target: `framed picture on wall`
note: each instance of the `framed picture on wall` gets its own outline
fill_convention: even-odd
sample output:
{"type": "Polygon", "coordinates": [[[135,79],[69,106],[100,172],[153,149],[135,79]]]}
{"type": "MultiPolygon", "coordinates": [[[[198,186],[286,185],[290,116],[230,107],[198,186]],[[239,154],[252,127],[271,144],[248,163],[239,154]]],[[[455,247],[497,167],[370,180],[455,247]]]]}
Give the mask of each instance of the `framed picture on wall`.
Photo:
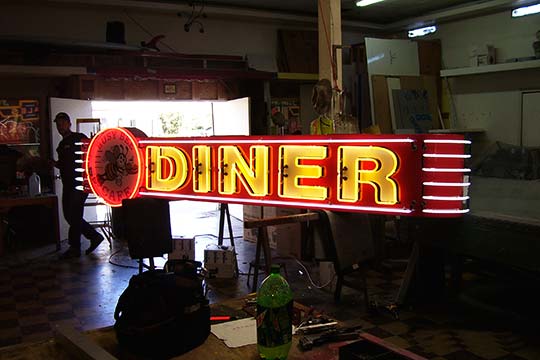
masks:
{"type": "Polygon", "coordinates": [[[176,84],[172,83],[167,83],[163,85],[163,90],[165,94],[176,94],[176,84]]]}
{"type": "Polygon", "coordinates": [[[39,125],[40,127],[39,114],[39,104],[38,100],[28,99],[20,100],[4,99],[0,99],[0,144],[36,144],[40,142],[39,125]]]}

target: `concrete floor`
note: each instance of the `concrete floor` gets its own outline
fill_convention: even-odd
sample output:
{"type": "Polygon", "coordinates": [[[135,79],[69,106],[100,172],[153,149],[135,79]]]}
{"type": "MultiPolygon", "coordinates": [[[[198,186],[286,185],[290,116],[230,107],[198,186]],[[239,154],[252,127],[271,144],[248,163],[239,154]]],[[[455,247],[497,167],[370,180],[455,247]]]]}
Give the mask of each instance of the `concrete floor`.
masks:
{"type": "MultiPolygon", "coordinates": [[[[281,258],[277,260],[285,265],[287,276],[296,300],[343,322],[363,325],[363,330],[392,343],[431,359],[532,359],[540,359],[540,344],[537,331],[530,331],[519,323],[524,318],[510,316],[515,309],[489,309],[475,305],[473,297],[468,299],[465,293],[460,297],[447,297],[438,302],[425,304],[418,303],[405,305],[399,309],[399,319],[394,318],[391,313],[384,310],[373,312],[366,309],[363,292],[344,287],[341,303],[335,304],[330,290],[316,288],[308,279],[308,272],[316,284],[319,280],[318,265],[310,261],[300,263],[292,258],[281,258]]],[[[13,253],[0,258],[0,346],[45,339],[52,336],[54,326],[59,323],[67,323],[81,330],[86,330],[113,325],[113,314],[118,298],[126,287],[131,276],[137,273],[137,263],[129,258],[127,249],[123,243],[115,240],[112,251],[104,241],[92,255],[70,260],[59,260],[52,246],[39,247],[13,253]]],[[[218,215],[215,204],[178,203],[171,207],[172,231],[174,236],[194,236],[196,241],[196,260],[203,260],[203,252],[206,245],[217,243],[218,215]]],[[[242,240],[243,222],[233,217],[232,220],[240,274],[236,279],[208,279],[208,298],[213,303],[248,294],[247,276],[250,261],[254,260],[255,244],[242,240]]],[[[366,266],[369,300],[383,303],[393,300],[402,280],[403,270],[382,272],[366,266]]],[[[471,283],[486,279],[473,274],[465,279],[471,283]]],[[[166,262],[163,258],[155,260],[159,266],[166,262]]]]}

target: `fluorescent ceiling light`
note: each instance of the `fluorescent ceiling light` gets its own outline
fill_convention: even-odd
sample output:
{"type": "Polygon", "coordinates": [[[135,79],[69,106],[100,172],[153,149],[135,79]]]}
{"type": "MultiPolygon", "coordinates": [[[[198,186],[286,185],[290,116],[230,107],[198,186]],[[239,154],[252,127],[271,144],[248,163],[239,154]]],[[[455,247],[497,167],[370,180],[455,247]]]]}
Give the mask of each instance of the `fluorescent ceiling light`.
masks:
{"type": "Polygon", "coordinates": [[[356,6],[360,7],[364,7],[369,5],[383,1],[385,0],[361,0],[356,2],[356,6]]]}
{"type": "Polygon", "coordinates": [[[423,36],[436,32],[437,28],[436,26],[428,26],[430,27],[426,27],[410,30],[409,29],[408,36],[410,38],[422,36],[423,36]]]}
{"type": "Polygon", "coordinates": [[[535,4],[537,5],[532,5],[518,8],[513,10],[512,13],[512,17],[519,17],[533,14],[538,13],[540,12],[540,4],[535,4]]]}

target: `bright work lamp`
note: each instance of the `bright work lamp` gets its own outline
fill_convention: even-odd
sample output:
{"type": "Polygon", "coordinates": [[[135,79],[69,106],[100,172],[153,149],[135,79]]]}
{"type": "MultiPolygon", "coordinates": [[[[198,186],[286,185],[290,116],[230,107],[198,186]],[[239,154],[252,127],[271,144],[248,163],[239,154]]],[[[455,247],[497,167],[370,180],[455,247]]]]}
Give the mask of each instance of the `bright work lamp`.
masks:
{"type": "Polygon", "coordinates": [[[513,10],[512,13],[512,17],[521,17],[523,16],[535,14],[540,12],[540,4],[534,4],[536,5],[532,5],[518,8],[513,10]]]}
{"type": "Polygon", "coordinates": [[[360,7],[364,7],[370,5],[380,2],[385,1],[383,0],[361,0],[356,2],[356,6],[360,7]]]}
{"type": "Polygon", "coordinates": [[[437,31],[437,27],[435,26],[429,26],[427,27],[419,28],[411,30],[408,31],[408,37],[411,38],[423,36],[433,33],[437,31]]]}

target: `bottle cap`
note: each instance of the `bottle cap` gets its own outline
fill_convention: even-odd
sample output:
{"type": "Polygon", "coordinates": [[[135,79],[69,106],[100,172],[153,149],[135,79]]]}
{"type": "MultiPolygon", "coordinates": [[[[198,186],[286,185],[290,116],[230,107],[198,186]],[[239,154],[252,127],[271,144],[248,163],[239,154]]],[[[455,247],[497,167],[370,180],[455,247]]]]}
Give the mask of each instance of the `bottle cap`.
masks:
{"type": "Polygon", "coordinates": [[[271,274],[279,274],[280,272],[280,265],[278,264],[272,264],[270,270],[271,274]]]}

